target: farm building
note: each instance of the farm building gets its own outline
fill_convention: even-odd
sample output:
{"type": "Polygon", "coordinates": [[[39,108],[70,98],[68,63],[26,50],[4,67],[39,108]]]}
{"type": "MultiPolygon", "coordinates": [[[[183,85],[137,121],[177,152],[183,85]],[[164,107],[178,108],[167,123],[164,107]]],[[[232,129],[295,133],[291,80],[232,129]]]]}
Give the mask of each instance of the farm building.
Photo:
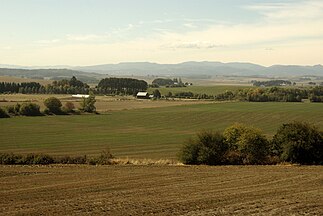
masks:
{"type": "Polygon", "coordinates": [[[138,99],[149,99],[149,93],[147,92],[138,92],[136,96],[138,99]]]}
{"type": "Polygon", "coordinates": [[[90,95],[79,94],[75,94],[77,95],[72,95],[73,98],[88,98],[89,96],[90,95]]]}

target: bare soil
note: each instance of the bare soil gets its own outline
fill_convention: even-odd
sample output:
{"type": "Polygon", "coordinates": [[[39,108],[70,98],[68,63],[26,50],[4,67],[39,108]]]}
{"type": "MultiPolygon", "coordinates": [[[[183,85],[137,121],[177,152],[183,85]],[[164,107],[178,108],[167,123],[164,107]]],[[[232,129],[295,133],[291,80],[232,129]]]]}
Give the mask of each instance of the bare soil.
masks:
{"type": "Polygon", "coordinates": [[[188,215],[323,215],[323,166],[221,166],[217,167],[197,166],[146,166],[122,165],[118,166],[57,165],[53,166],[0,166],[0,215],[188,215]]]}

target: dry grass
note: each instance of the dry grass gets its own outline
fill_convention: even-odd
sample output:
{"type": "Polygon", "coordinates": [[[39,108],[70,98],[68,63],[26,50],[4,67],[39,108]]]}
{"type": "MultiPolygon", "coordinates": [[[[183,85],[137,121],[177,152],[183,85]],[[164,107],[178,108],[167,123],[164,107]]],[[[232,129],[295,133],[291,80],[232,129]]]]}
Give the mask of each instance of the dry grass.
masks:
{"type": "Polygon", "coordinates": [[[322,193],[323,187],[323,168],[318,166],[221,166],[217,167],[195,166],[144,166],[122,165],[118,166],[56,165],[54,166],[0,166],[0,215],[137,215],[265,215],[323,215],[323,207],[322,193]]]}
{"type": "Polygon", "coordinates": [[[164,159],[155,160],[153,159],[139,159],[121,158],[115,158],[111,160],[111,163],[117,165],[174,165],[178,166],[180,165],[184,165],[184,164],[177,161],[178,160],[164,159]]]}

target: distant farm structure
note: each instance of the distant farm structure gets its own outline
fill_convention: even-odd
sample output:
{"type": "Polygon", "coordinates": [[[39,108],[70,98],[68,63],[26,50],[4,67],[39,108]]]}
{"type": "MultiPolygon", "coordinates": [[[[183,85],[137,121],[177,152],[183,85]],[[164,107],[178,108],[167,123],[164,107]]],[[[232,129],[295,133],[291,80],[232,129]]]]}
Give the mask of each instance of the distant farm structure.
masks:
{"type": "Polygon", "coordinates": [[[75,94],[77,95],[72,95],[73,98],[88,98],[89,96],[90,95],[80,94],[75,94]]]}
{"type": "Polygon", "coordinates": [[[150,97],[149,98],[149,93],[147,92],[138,92],[136,96],[138,100],[139,99],[149,99],[150,97]]]}

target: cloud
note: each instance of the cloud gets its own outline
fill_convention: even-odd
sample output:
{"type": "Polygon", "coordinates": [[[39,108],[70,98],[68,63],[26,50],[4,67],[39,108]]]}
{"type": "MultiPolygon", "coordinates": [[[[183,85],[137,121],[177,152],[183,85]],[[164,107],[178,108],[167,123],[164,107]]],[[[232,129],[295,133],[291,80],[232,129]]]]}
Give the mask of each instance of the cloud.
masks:
{"type": "Polygon", "coordinates": [[[68,41],[86,42],[93,41],[91,42],[98,41],[103,41],[109,38],[109,35],[103,34],[104,35],[88,34],[69,34],[65,36],[68,41]]]}
{"type": "Polygon", "coordinates": [[[261,16],[255,21],[247,23],[232,23],[208,19],[192,19],[139,21],[139,23],[129,24],[120,28],[110,29],[107,33],[95,34],[69,34],[62,38],[51,40],[43,40],[42,42],[49,45],[33,50],[33,53],[27,52],[12,53],[12,56],[21,56],[22,60],[32,62],[32,59],[36,59],[45,64],[69,64],[80,65],[107,63],[115,63],[125,61],[151,61],[165,63],[173,63],[190,60],[246,61],[258,63],[266,65],[277,64],[322,64],[321,53],[323,53],[323,1],[289,1],[284,3],[275,3],[255,4],[246,6],[243,8],[251,13],[256,13],[261,16]],[[141,33],[142,29],[146,32],[141,33]]]}
{"type": "Polygon", "coordinates": [[[300,21],[304,21],[304,19],[323,19],[323,2],[316,0],[305,0],[307,1],[301,0],[303,1],[297,1],[286,3],[262,3],[258,4],[250,5],[245,8],[256,12],[263,15],[268,21],[273,22],[273,21],[286,22],[290,21],[293,22],[300,21]]]}
{"type": "Polygon", "coordinates": [[[60,39],[52,39],[50,40],[42,40],[36,41],[36,43],[43,44],[52,44],[57,43],[61,41],[60,39]]]}
{"type": "Polygon", "coordinates": [[[176,42],[168,44],[162,45],[162,47],[176,49],[212,49],[222,47],[224,47],[224,45],[223,45],[208,41],[192,41],[188,42],[176,42]]]}

